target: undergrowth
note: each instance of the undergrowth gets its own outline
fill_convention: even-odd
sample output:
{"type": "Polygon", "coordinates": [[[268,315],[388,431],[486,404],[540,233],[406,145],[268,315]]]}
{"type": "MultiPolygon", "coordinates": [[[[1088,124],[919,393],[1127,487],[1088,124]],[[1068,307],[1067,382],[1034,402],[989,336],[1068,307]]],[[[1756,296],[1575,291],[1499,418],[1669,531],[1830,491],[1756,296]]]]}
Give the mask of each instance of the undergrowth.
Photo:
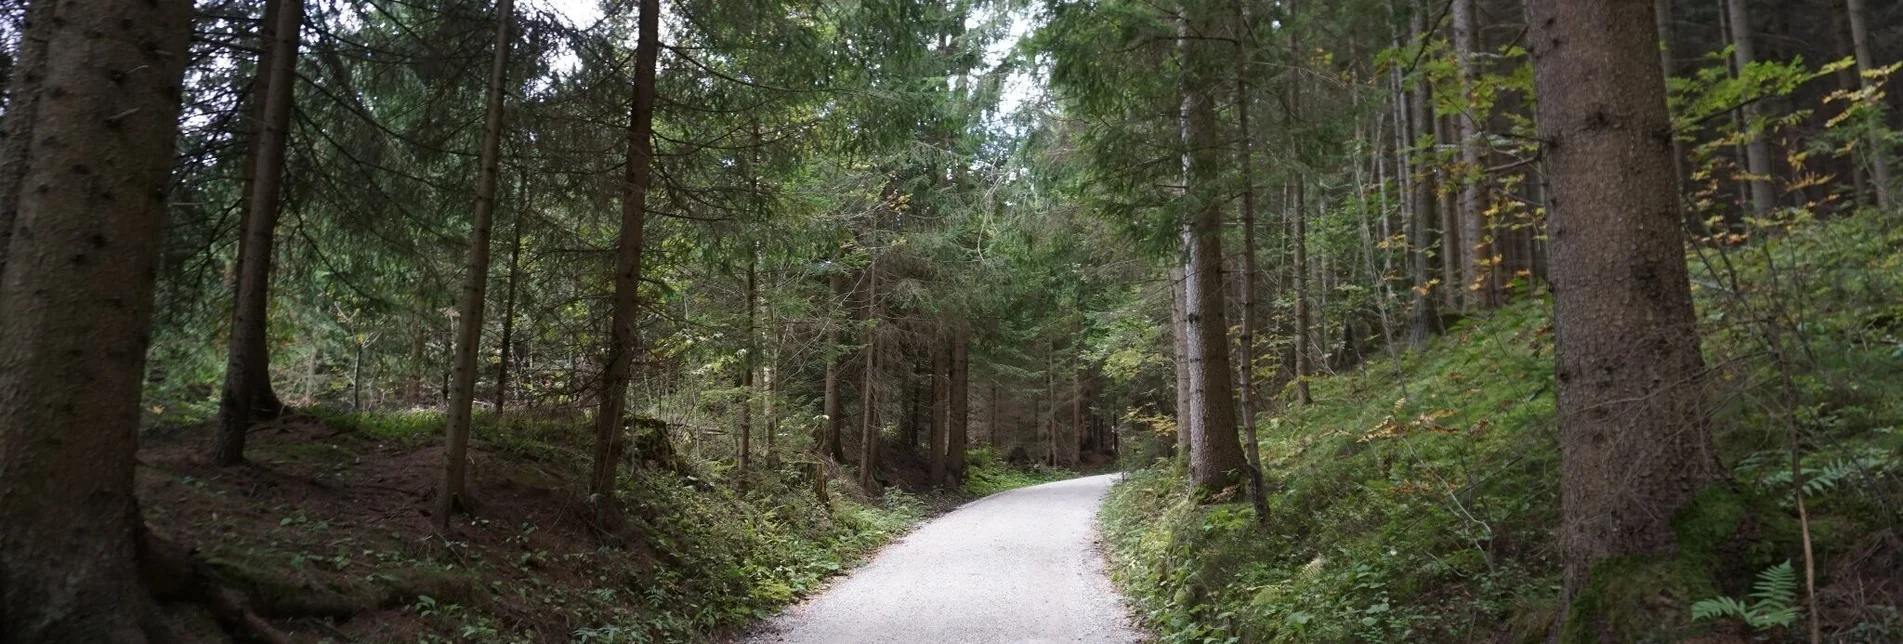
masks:
{"type": "Polygon", "coordinates": [[[967,451],[967,477],[962,490],[967,496],[979,497],[1004,491],[1077,477],[1079,473],[1063,468],[1053,468],[1037,463],[1026,467],[1015,467],[998,457],[994,449],[986,446],[967,451]]]}
{"type": "MultiPolygon", "coordinates": [[[[1269,478],[1270,521],[1260,527],[1245,503],[1197,504],[1177,465],[1163,461],[1132,474],[1111,491],[1103,521],[1115,578],[1133,599],[1140,618],[1168,642],[1541,641],[1555,619],[1559,585],[1556,533],[1559,517],[1550,296],[1537,294],[1456,326],[1424,350],[1374,360],[1353,371],[1313,378],[1314,403],[1257,418],[1263,462],[1269,478]]],[[[1873,216],[1802,225],[1786,237],[1727,252],[1737,280],[1693,267],[1716,411],[1713,434],[1731,476],[1679,516],[1681,579],[1665,583],[1641,573],[1613,581],[1678,607],[1681,623],[1647,625],[1632,638],[1679,639],[1711,629],[1747,629],[1736,616],[1691,622],[1693,602],[1750,595],[1758,572],[1801,556],[1776,375],[1752,329],[1738,322],[1736,288],[1756,297],[1801,297],[1804,317],[1792,324],[1795,350],[1810,356],[1799,373],[1805,487],[1818,558],[1820,608],[1828,633],[1847,641],[1897,641],[1896,587],[1903,407],[1903,229],[1873,216]]],[[[1757,619],[1757,637],[1780,641],[1801,635],[1780,620],[1757,619]]]]}

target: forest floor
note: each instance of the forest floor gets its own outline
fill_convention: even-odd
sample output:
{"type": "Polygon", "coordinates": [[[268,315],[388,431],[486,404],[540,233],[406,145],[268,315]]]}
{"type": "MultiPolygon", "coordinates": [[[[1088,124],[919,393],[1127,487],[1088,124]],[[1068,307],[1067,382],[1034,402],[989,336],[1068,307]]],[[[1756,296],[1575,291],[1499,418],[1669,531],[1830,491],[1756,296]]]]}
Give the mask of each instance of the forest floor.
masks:
{"type": "Polygon", "coordinates": [[[934,519],[883,551],[872,562],[811,600],[788,610],[746,641],[756,644],[845,644],[883,642],[1051,642],[1134,643],[1142,638],[1130,625],[1125,604],[1109,580],[1095,528],[1099,507],[1116,475],[1102,475],[1056,482],[999,493],[934,519]]]}
{"type": "MultiPolygon", "coordinates": [[[[1114,576],[1164,642],[1543,642],[1557,613],[1559,493],[1550,295],[1521,292],[1510,305],[1463,320],[1420,350],[1378,350],[1370,361],[1312,378],[1314,404],[1277,410],[1257,420],[1271,512],[1260,526],[1239,489],[1226,490],[1211,500],[1189,494],[1179,462],[1144,462],[1109,494],[1104,525],[1114,576]]],[[[1805,600],[1803,529],[1791,497],[1804,494],[1817,572],[1816,613],[1828,642],[1903,642],[1903,295],[1903,223],[1869,215],[1802,225],[1749,248],[1698,248],[1691,265],[1714,408],[1712,434],[1727,475],[1676,518],[1679,553],[1671,560],[1595,572],[1595,593],[1626,593],[1677,617],[1675,623],[1617,623],[1635,641],[1803,641],[1810,609],[1805,600]],[[1789,443],[1793,416],[1803,446],[1801,491],[1793,489],[1789,443]],[[1791,357],[1796,395],[1781,389],[1771,351],[1791,357]],[[1765,310],[1786,316],[1781,344],[1755,323],[1765,310]]]]}
{"type": "MultiPolygon", "coordinates": [[[[837,472],[827,482],[830,503],[819,502],[806,468],[793,463],[754,472],[752,491],[738,495],[706,465],[682,458],[623,475],[624,522],[610,530],[597,526],[582,491],[587,462],[584,430],[570,421],[480,416],[472,449],[473,513],[459,518],[447,536],[434,533],[428,513],[442,463],[439,413],[348,414],[310,410],[259,426],[251,432],[247,465],[222,469],[204,464],[208,425],[151,427],[143,436],[137,487],[148,523],[158,535],[193,547],[220,579],[250,595],[254,610],[303,642],[627,642],[707,640],[777,612],[928,517],[973,497],[965,492],[917,494],[891,487],[879,498],[867,498],[837,472]]],[[[1049,481],[1068,472],[1009,470],[979,451],[973,478],[984,490],[1049,481]]],[[[223,639],[207,618],[182,610],[173,619],[207,642],[223,639]]],[[[903,450],[893,450],[892,461],[902,469],[886,474],[904,484],[903,450]]]]}

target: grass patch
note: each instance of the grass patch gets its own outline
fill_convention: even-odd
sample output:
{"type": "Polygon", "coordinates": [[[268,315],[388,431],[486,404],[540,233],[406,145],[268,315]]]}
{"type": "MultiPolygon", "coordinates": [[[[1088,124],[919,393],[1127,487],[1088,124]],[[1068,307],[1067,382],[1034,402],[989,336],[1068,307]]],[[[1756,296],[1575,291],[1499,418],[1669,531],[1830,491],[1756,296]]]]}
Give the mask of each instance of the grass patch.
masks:
{"type": "Polygon", "coordinates": [[[967,496],[980,497],[1004,491],[1078,477],[1078,473],[1067,469],[1047,467],[1041,464],[1034,464],[1024,468],[1014,467],[999,458],[994,449],[987,446],[967,451],[967,478],[962,489],[967,496]]]}

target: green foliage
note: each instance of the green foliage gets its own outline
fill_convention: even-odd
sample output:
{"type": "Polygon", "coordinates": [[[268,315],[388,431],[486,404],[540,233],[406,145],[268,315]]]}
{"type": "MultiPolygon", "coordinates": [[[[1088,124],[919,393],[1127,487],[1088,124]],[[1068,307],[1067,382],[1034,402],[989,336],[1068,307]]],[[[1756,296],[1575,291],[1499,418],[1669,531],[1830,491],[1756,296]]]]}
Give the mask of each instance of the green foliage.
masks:
{"type": "Polygon", "coordinates": [[[1701,621],[1728,617],[1739,620],[1755,630],[1790,626],[1797,621],[1799,614],[1797,599],[1799,588],[1796,571],[1788,560],[1759,573],[1748,603],[1726,596],[1721,596],[1696,602],[1691,606],[1693,619],[1701,621]]]}
{"type": "Polygon", "coordinates": [[[1042,464],[1034,464],[1025,468],[1018,468],[1004,462],[997,456],[995,448],[985,446],[967,452],[967,477],[963,487],[964,493],[970,496],[979,497],[1014,489],[1077,477],[1077,473],[1066,469],[1048,467],[1042,464]]]}

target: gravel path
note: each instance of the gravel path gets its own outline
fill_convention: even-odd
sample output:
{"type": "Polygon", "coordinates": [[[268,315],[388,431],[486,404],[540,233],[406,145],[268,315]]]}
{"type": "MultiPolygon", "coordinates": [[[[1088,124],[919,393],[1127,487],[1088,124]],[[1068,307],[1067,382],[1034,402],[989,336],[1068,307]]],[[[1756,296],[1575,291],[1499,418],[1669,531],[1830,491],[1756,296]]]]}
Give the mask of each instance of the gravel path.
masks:
{"type": "Polygon", "coordinates": [[[1005,492],[976,501],[922,526],[821,595],[778,616],[746,641],[754,643],[840,644],[857,643],[1133,643],[1143,640],[1129,624],[1121,598],[1112,586],[1095,539],[1095,516],[1115,474],[1063,481],[1005,492]]]}

